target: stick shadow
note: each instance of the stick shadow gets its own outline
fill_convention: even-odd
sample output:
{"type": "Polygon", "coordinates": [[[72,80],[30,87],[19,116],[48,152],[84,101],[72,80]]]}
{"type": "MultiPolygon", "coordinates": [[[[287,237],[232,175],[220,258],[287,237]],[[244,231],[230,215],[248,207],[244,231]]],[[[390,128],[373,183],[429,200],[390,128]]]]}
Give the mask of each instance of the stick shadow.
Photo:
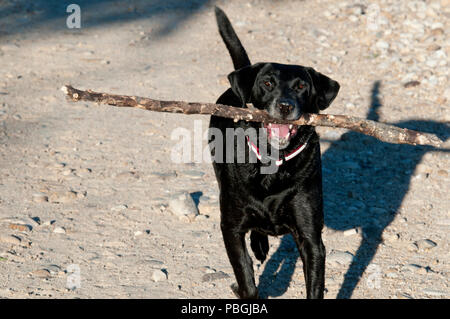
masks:
{"type": "MultiPolygon", "coordinates": [[[[359,227],[363,234],[363,239],[344,277],[344,279],[336,298],[350,298],[367,268],[374,257],[381,242],[383,231],[395,218],[410,187],[410,183],[416,168],[426,153],[431,151],[450,152],[446,149],[442,150],[426,146],[416,146],[384,143],[374,138],[349,131],[332,143],[322,157],[325,223],[327,227],[340,231],[359,227]]],[[[288,289],[299,256],[297,252],[289,256],[288,251],[294,249],[295,245],[290,235],[286,235],[282,240],[278,249],[268,261],[259,279],[262,298],[281,296],[288,289]]],[[[450,137],[450,128],[448,124],[434,121],[411,120],[391,124],[401,127],[435,134],[445,141],[450,137]]],[[[367,118],[375,121],[379,120],[378,112],[382,106],[379,99],[381,82],[377,81],[372,88],[371,105],[367,118]]],[[[427,175],[417,176],[427,182],[427,175]]]]}

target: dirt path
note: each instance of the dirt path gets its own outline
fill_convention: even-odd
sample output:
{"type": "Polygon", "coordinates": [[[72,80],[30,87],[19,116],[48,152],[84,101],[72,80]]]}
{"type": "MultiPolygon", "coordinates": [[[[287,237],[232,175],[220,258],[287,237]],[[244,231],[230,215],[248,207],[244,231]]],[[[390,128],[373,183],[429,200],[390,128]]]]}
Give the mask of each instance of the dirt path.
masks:
{"type": "MultiPolygon", "coordinates": [[[[234,298],[229,286],[235,280],[220,235],[217,186],[210,163],[175,164],[169,158],[176,142],[170,138],[177,127],[193,131],[196,119],[206,131],[209,118],[100,107],[92,104],[66,102],[59,88],[67,82],[81,88],[164,99],[213,102],[228,86],[226,76],[233,67],[217,32],[212,7],[217,3],[227,12],[253,62],[268,61],[309,65],[340,82],[342,91],[328,111],[380,120],[449,137],[449,57],[450,4],[448,0],[398,2],[394,0],[353,2],[347,1],[188,1],[126,1],[79,1],[82,12],[82,29],[67,29],[65,8],[57,1],[0,1],[0,298],[56,297],[61,298],[234,298]],[[194,218],[172,214],[169,204],[187,192],[196,200],[200,214],[194,218]]],[[[323,238],[327,249],[326,298],[448,298],[450,207],[449,199],[449,142],[444,150],[384,144],[370,138],[343,130],[320,129],[322,140],[326,225],[323,238]]],[[[305,298],[305,287],[301,264],[290,236],[270,239],[270,260],[261,266],[255,262],[256,278],[263,296],[274,298],[305,298]]]]}

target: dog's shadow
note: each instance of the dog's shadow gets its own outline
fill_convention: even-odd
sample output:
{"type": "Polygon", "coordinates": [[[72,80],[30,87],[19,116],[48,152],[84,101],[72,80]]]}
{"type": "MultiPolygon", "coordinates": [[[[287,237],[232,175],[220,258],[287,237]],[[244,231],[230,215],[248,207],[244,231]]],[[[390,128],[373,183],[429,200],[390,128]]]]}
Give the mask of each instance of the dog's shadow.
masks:
{"type": "MultiPolygon", "coordinates": [[[[394,219],[409,188],[411,179],[417,166],[428,151],[449,151],[426,146],[415,146],[384,143],[371,137],[348,131],[339,140],[333,141],[322,157],[325,225],[330,228],[341,231],[359,227],[363,233],[363,239],[346,273],[336,298],[350,298],[361,277],[375,255],[384,230],[394,219]]],[[[262,298],[282,296],[288,289],[299,255],[291,235],[285,235],[277,250],[268,261],[259,279],[259,293],[262,298]]],[[[449,125],[439,122],[415,120],[392,124],[401,127],[435,134],[445,141],[450,137],[449,125]]],[[[371,106],[367,118],[375,121],[379,120],[378,112],[381,106],[378,96],[381,83],[377,80],[372,89],[371,106]]],[[[426,180],[427,174],[418,177],[426,180]]]]}

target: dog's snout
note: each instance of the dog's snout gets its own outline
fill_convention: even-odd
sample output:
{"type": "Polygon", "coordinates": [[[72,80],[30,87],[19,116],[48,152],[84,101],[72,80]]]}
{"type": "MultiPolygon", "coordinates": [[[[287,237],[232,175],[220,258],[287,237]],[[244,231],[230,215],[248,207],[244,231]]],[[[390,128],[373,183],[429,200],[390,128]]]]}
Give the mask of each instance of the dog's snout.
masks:
{"type": "Polygon", "coordinates": [[[290,102],[292,101],[283,100],[283,101],[278,102],[278,107],[281,113],[284,114],[289,114],[294,108],[294,103],[290,102]]]}

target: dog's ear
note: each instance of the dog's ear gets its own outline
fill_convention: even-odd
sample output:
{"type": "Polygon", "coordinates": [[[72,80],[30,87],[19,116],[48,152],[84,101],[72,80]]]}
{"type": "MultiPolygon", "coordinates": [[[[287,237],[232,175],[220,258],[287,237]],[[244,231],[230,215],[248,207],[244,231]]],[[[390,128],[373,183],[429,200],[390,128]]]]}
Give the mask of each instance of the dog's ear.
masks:
{"type": "Polygon", "coordinates": [[[324,110],[330,105],[337,95],[340,88],[339,83],[324,75],[316,71],[312,68],[308,68],[308,72],[312,78],[313,84],[317,98],[317,104],[320,110],[324,110]]]}
{"type": "Polygon", "coordinates": [[[250,102],[252,90],[258,73],[261,69],[265,63],[258,63],[253,65],[247,66],[232,72],[228,75],[228,79],[231,85],[232,90],[241,100],[244,108],[245,104],[250,102]]]}

